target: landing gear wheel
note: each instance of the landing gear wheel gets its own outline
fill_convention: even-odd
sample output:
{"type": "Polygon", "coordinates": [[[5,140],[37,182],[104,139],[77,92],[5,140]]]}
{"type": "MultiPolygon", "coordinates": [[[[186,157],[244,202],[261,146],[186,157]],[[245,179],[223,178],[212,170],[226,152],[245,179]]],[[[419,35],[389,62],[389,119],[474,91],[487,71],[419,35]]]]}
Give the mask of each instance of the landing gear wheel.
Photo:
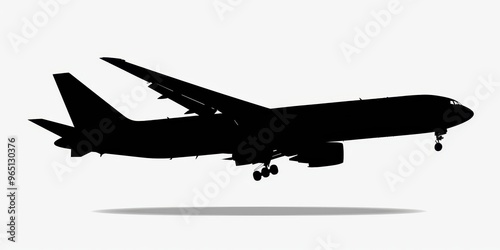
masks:
{"type": "Polygon", "coordinates": [[[271,165],[270,168],[270,173],[274,175],[276,175],[278,172],[278,167],[275,165],[271,165]]]}
{"type": "Polygon", "coordinates": [[[269,177],[270,173],[270,172],[269,168],[265,167],[261,170],[262,177],[263,176],[265,178],[269,177]]]}
{"type": "Polygon", "coordinates": [[[436,141],[436,143],[434,147],[436,151],[441,151],[443,147],[440,141],[443,140],[443,135],[447,133],[446,129],[439,129],[435,131],[436,141]]]}
{"type": "Polygon", "coordinates": [[[253,177],[255,181],[257,181],[261,180],[262,177],[260,172],[258,171],[254,171],[253,173],[253,177]]]}
{"type": "Polygon", "coordinates": [[[434,145],[436,146],[434,147],[436,151],[441,151],[443,146],[442,145],[440,142],[438,142],[434,145]]]}

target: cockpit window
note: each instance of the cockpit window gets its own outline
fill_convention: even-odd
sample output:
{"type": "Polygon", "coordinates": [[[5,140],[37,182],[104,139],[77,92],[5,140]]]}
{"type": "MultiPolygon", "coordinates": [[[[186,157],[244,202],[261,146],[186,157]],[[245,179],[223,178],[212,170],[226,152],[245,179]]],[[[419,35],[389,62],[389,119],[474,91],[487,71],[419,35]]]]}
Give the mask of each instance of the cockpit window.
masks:
{"type": "Polygon", "coordinates": [[[460,105],[460,103],[459,102],[454,100],[450,100],[450,104],[455,105],[460,105]]]}

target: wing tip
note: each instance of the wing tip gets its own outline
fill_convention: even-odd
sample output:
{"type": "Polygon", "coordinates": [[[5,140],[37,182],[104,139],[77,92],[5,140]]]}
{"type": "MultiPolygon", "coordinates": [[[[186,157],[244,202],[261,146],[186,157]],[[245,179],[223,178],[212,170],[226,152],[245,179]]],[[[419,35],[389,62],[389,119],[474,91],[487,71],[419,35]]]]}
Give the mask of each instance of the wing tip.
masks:
{"type": "Polygon", "coordinates": [[[71,75],[71,73],[67,72],[63,72],[59,73],[54,73],[53,75],[54,77],[65,76],[71,75]]]}
{"type": "Polygon", "coordinates": [[[37,118],[35,119],[28,119],[29,121],[34,123],[38,125],[40,123],[44,120],[43,119],[37,118]]]}
{"type": "Polygon", "coordinates": [[[107,57],[103,57],[99,58],[107,62],[112,64],[115,63],[120,62],[124,62],[125,60],[119,58],[107,57]]]}

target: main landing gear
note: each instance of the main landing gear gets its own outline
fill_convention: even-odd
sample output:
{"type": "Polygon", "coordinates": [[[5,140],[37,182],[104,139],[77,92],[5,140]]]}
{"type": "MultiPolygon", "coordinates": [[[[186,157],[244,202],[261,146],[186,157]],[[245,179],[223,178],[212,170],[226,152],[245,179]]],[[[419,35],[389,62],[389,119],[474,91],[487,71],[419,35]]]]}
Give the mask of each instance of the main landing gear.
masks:
{"type": "Polygon", "coordinates": [[[275,175],[278,173],[278,167],[274,164],[270,166],[269,165],[265,165],[259,172],[259,168],[256,169],[253,173],[253,177],[255,181],[257,181],[261,180],[262,177],[266,178],[270,176],[270,174],[275,175]]]}
{"type": "Polygon", "coordinates": [[[446,130],[442,131],[444,130],[436,130],[435,133],[436,139],[436,143],[434,147],[435,150],[437,151],[441,151],[443,147],[443,145],[439,142],[443,139],[443,135],[446,134],[447,131],[446,130]]]}

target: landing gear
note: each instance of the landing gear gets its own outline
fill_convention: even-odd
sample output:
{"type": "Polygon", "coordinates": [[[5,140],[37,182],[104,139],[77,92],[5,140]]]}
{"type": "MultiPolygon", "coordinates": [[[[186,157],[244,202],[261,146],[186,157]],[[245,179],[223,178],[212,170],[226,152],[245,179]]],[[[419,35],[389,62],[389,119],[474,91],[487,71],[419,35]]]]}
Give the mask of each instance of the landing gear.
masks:
{"type": "Polygon", "coordinates": [[[259,181],[262,177],[260,172],[258,171],[254,171],[253,173],[253,177],[255,181],[259,181]]]}
{"type": "Polygon", "coordinates": [[[270,174],[275,175],[279,172],[277,166],[273,164],[270,167],[266,166],[262,167],[260,171],[259,172],[258,167],[253,173],[253,177],[255,181],[258,181],[262,179],[263,178],[261,177],[266,178],[270,176],[270,174]]]}
{"type": "Polygon", "coordinates": [[[261,171],[262,176],[265,178],[269,177],[270,173],[270,171],[268,167],[264,167],[261,171]]]}
{"type": "Polygon", "coordinates": [[[443,147],[443,145],[439,142],[443,139],[443,135],[448,131],[439,129],[435,131],[436,141],[436,143],[434,147],[436,151],[441,151],[443,147]]]}
{"type": "Polygon", "coordinates": [[[276,175],[278,172],[278,168],[277,166],[273,164],[273,165],[270,166],[270,173],[274,175],[276,175]]]}

